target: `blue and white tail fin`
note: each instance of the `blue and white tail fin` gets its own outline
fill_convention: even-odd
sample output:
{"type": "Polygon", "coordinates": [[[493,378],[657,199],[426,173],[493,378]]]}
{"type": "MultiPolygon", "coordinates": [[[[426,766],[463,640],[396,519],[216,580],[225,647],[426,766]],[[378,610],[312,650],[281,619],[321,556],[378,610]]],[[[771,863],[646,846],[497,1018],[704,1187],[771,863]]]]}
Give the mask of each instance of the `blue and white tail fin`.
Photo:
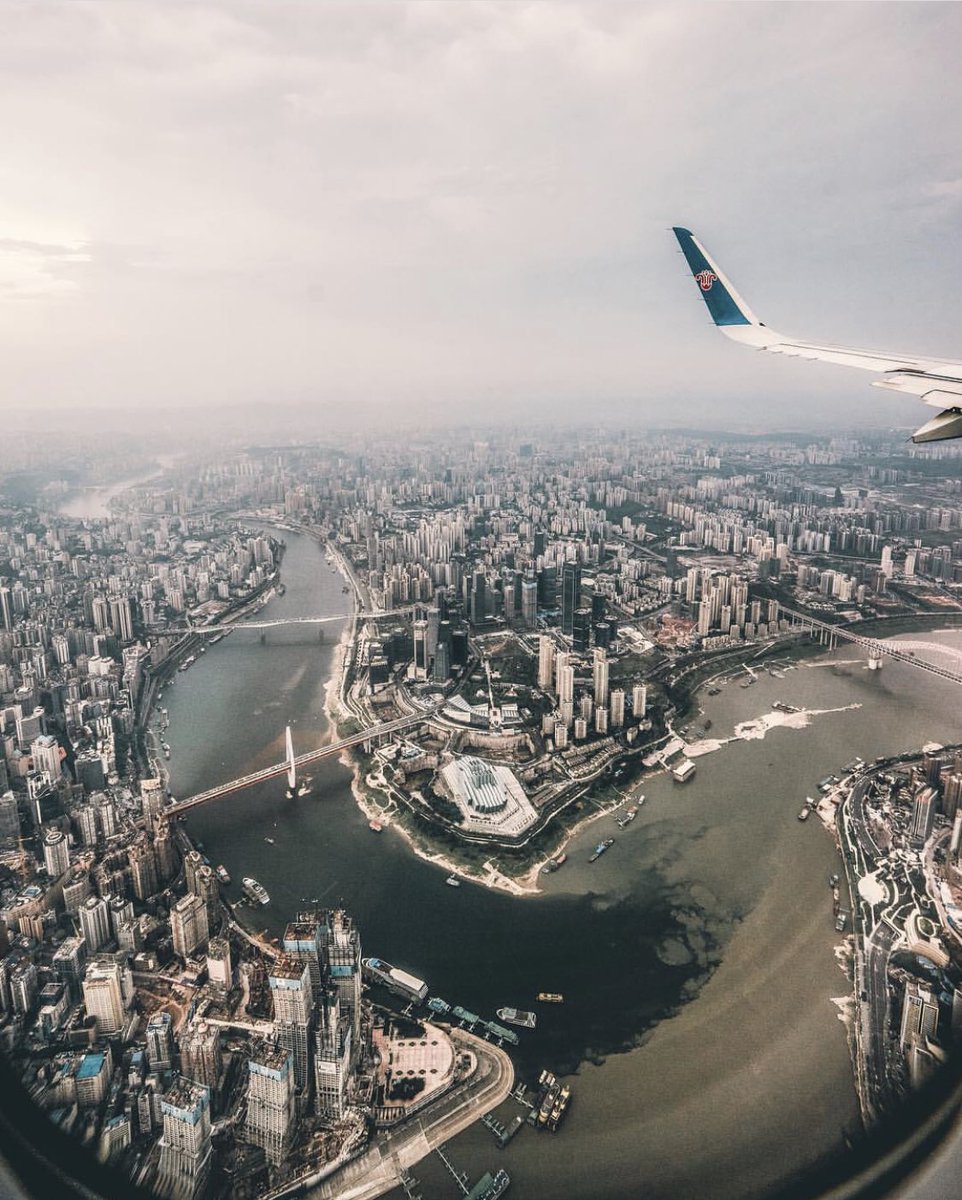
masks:
{"type": "Polygon", "coordinates": [[[733,326],[753,326],[758,327],[762,325],[717,265],[713,262],[704,248],[689,230],[681,227],[672,228],[715,324],[723,329],[733,326]]]}

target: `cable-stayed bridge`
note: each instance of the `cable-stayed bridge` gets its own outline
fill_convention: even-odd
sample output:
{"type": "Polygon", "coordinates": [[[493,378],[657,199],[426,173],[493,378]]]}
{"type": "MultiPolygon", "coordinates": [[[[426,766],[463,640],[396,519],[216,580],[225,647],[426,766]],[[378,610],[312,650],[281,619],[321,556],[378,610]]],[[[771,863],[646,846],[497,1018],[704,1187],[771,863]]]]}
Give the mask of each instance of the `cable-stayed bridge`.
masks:
{"type": "MultiPolygon", "coordinates": [[[[368,741],[372,741],[422,723],[434,715],[441,706],[435,705],[392,721],[374,725],[296,757],[293,765],[299,769],[340,753],[344,749],[368,741]]],[[[281,762],[213,787],[174,804],[164,812],[175,816],[206,803],[266,780],[283,776],[288,772],[290,761],[286,758],[281,762]]]]}

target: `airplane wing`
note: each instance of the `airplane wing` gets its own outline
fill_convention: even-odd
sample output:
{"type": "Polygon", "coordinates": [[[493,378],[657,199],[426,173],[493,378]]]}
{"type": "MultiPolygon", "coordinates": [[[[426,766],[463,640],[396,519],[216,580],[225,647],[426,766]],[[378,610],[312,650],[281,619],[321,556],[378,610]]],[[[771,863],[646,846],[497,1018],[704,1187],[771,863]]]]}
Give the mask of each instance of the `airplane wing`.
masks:
{"type": "Polygon", "coordinates": [[[873,371],[880,376],[872,385],[917,396],[925,403],[944,410],[917,430],[912,440],[919,443],[962,437],[962,360],[923,359],[913,356],[839,347],[800,340],[775,332],[757,318],[693,234],[685,228],[673,227],[674,232],[714,323],[730,339],[755,348],[790,356],[819,360],[873,371]]]}

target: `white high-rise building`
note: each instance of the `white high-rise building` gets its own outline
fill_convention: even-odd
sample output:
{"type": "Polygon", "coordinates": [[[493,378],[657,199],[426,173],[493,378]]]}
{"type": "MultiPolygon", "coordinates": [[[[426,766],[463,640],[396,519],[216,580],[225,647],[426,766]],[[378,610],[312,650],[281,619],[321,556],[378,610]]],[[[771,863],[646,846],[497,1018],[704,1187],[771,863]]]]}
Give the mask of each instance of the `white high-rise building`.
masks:
{"type": "Polygon", "coordinates": [[[111,1035],[120,1031],[124,1024],[125,1006],[122,983],[122,968],[117,962],[94,961],[87,966],[82,986],[84,1004],[88,1014],[96,1018],[98,1035],[111,1035]]]}
{"type": "Polygon", "coordinates": [[[645,717],[647,708],[647,686],[643,684],[637,684],[633,686],[632,695],[632,702],[633,714],[636,720],[640,720],[645,717]]]}
{"type": "Polygon", "coordinates": [[[46,830],[43,837],[43,850],[45,866],[50,880],[56,880],[69,869],[69,847],[66,835],[59,828],[46,830]]]}
{"type": "Polygon", "coordinates": [[[539,643],[538,687],[546,692],[551,686],[554,676],[555,646],[553,641],[548,635],[540,635],[539,643]]]}
{"type": "Polygon", "coordinates": [[[79,910],[81,931],[89,953],[94,953],[108,942],[111,937],[108,905],[105,899],[91,895],[82,903],[79,910]]]}

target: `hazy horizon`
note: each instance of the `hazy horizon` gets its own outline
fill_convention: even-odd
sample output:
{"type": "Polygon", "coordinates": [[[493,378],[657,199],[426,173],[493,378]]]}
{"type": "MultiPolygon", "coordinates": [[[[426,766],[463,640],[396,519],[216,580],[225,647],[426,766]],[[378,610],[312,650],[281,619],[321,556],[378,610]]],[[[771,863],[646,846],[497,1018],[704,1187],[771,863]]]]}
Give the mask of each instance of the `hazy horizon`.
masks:
{"type": "Polygon", "coordinates": [[[765,322],[797,336],[946,357],[962,355],[954,275],[960,246],[962,86],[953,57],[962,29],[958,5],[662,4],[137,4],[96,1],[1,5],[0,90],[6,115],[0,194],[0,417],[25,420],[41,410],[126,409],[153,417],[172,411],[257,405],[274,412],[308,404],[320,420],[440,423],[528,419],[734,428],[915,427],[929,414],[914,399],[872,391],[867,374],[749,354],[713,332],[670,233],[672,223],[693,227],[765,322]]]}

